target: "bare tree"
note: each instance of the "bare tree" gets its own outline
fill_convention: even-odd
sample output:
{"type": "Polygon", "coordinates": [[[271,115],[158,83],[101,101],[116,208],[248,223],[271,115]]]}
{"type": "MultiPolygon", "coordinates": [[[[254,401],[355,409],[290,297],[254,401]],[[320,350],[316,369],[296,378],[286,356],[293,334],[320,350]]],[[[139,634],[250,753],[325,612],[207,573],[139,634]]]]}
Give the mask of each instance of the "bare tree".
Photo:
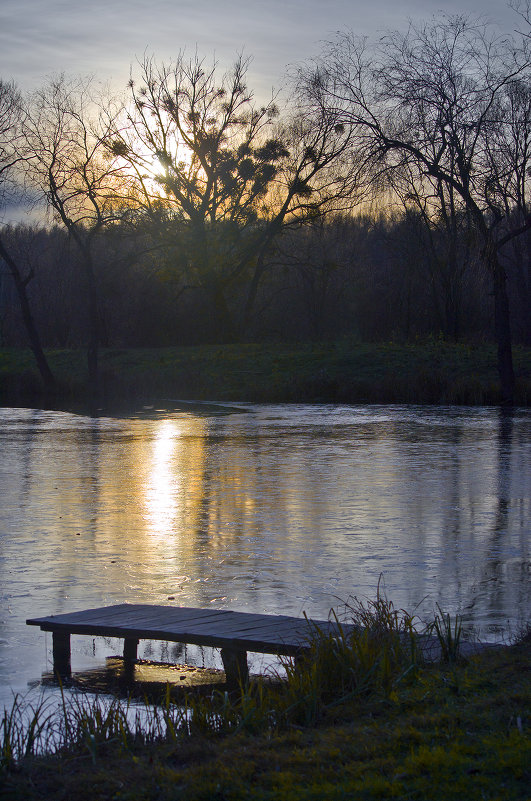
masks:
{"type": "Polygon", "coordinates": [[[404,222],[411,225],[410,235],[417,238],[424,251],[423,262],[429,278],[440,331],[446,336],[458,340],[460,333],[466,274],[476,257],[476,249],[473,245],[472,225],[470,215],[452,186],[448,186],[439,179],[419,174],[414,165],[405,163],[402,168],[396,168],[387,176],[394,193],[399,199],[405,215],[404,222]]]}
{"type": "Polygon", "coordinates": [[[524,21],[525,27],[524,31],[519,31],[527,38],[531,38],[531,34],[530,30],[531,26],[531,0],[524,0],[521,2],[518,0],[514,0],[509,3],[509,7],[513,9],[519,16],[524,21]]]}
{"type": "Polygon", "coordinates": [[[255,265],[244,309],[244,322],[249,323],[259,281],[264,271],[265,258],[278,235],[287,228],[296,228],[316,222],[330,213],[350,210],[364,198],[364,164],[345,169],[344,159],[350,143],[351,127],[338,121],[336,113],[323,114],[316,118],[309,116],[294,104],[294,111],[284,114],[284,123],[277,128],[278,135],[285,144],[288,155],[281,165],[273,180],[262,210],[262,218],[264,222],[264,235],[255,265]]]}
{"type": "Polygon", "coordinates": [[[419,27],[411,26],[407,33],[392,32],[372,48],[351,34],[342,35],[327,48],[321,61],[299,72],[299,84],[317,114],[332,111],[356,129],[357,148],[362,148],[380,181],[392,172],[406,168],[414,175],[421,194],[436,181],[449,200],[451,193],[469,216],[480,244],[483,262],[493,282],[498,363],[503,403],[512,404],[514,392],[510,318],[505,272],[500,261],[500,249],[530,227],[526,179],[529,171],[529,153],[526,143],[531,129],[531,118],[523,111],[529,87],[529,48],[526,39],[495,35],[486,24],[463,17],[442,17],[419,27]],[[519,104],[517,136],[514,129],[514,102],[519,104]]]}
{"type": "MultiPolygon", "coordinates": [[[[0,81],[0,206],[4,207],[16,195],[20,195],[21,166],[26,155],[21,150],[23,113],[21,97],[14,84],[15,83],[0,81]]],[[[28,338],[37,366],[46,389],[53,390],[56,382],[43,350],[28,298],[27,288],[35,273],[31,267],[25,270],[14,253],[9,248],[2,231],[0,231],[0,257],[6,264],[15,286],[28,338]]]]}
{"type": "Polygon", "coordinates": [[[54,218],[65,226],[79,251],[87,292],[89,327],[87,352],[89,380],[92,393],[96,395],[98,391],[98,355],[101,337],[101,325],[97,269],[95,262],[97,239],[103,231],[124,221],[130,213],[131,197],[127,190],[128,178],[123,166],[108,148],[108,138],[116,116],[122,108],[108,97],[100,94],[90,79],[70,80],[61,75],[30,97],[23,127],[26,143],[30,156],[27,163],[27,179],[43,193],[54,218]]]}
{"type": "Polygon", "coordinates": [[[238,317],[240,330],[249,324],[268,249],[285,222],[316,214],[349,183],[338,171],[332,175],[331,167],[345,150],[349,136],[347,128],[326,118],[311,126],[301,117],[286,124],[280,117],[275,99],[258,108],[245,82],[248,62],[240,57],[229,72],[218,80],[216,64],[208,66],[197,55],[189,61],[181,54],[175,63],[160,66],[150,57],[140,65],[140,82],[130,81],[132,103],[124,125],[115,132],[113,152],[122,157],[136,177],[136,193],[152,216],[163,215],[170,230],[178,237],[178,246],[185,255],[186,283],[201,286],[210,293],[214,305],[226,315],[228,300],[244,277],[251,275],[249,288],[238,317]]]}

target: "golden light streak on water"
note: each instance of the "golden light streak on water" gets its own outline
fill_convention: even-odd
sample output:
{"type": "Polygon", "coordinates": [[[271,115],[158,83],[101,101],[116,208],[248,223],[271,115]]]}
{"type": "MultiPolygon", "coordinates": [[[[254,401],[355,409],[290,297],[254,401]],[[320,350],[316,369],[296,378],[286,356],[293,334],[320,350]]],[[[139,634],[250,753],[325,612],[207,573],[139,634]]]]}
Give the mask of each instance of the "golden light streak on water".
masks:
{"type": "Polygon", "coordinates": [[[173,530],[178,513],[179,501],[182,496],[182,477],[174,462],[179,441],[180,430],[176,422],[169,420],[162,420],[156,433],[153,446],[149,477],[144,492],[145,518],[148,525],[148,533],[155,536],[166,538],[173,530]]]}

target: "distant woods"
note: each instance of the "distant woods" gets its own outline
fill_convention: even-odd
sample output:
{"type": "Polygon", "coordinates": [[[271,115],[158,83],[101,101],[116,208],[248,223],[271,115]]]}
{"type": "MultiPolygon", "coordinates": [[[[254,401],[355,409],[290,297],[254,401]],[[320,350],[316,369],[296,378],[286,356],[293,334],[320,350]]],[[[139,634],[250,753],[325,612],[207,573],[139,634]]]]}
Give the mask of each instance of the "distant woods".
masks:
{"type": "Polygon", "coordinates": [[[496,340],[502,400],[511,404],[514,382],[511,343],[531,344],[531,220],[529,206],[531,107],[529,15],[520,7],[521,32],[505,38],[475,20],[441,17],[405,33],[391,33],[372,47],[348,33],[337,36],[318,59],[301,66],[291,77],[294,93],[282,106],[278,98],[258,107],[247,84],[248,63],[240,57],[225,76],[198,56],[164,65],[144,58],[123,99],[104,96],[92,82],[59,78],[27,97],[21,96],[12,82],[0,82],[0,195],[5,221],[0,230],[0,345],[19,346],[30,340],[45,384],[53,386],[43,348],[87,347],[90,384],[97,393],[99,348],[271,340],[302,341],[354,337],[364,340],[410,340],[432,336],[450,339],[496,340]],[[33,225],[8,224],[9,203],[25,198],[48,208],[47,221],[33,225]]]}

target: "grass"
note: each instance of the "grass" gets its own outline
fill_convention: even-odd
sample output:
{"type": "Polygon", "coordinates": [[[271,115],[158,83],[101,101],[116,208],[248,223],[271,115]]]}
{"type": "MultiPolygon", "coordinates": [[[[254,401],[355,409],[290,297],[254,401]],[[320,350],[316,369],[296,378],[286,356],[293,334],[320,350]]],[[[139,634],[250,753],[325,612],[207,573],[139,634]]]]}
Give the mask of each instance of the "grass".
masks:
{"type": "Polygon", "coordinates": [[[453,623],[450,615],[442,610],[437,603],[437,608],[438,612],[435,616],[433,621],[428,627],[428,633],[431,634],[435,633],[441,649],[442,660],[451,663],[458,661],[460,654],[460,646],[462,634],[462,622],[458,616],[455,617],[453,623]]]}
{"type": "Polygon", "coordinates": [[[184,706],[172,706],[168,692],[164,703],[140,711],[124,702],[75,696],[62,704],[59,716],[42,703],[22,726],[22,704],[18,701],[5,713],[0,798],[11,801],[54,799],[142,801],[155,798],[161,801],[224,799],[443,799],[512,799],[522,801],[530,797],[531,739],[529,735],[531,642],[528,634],[512,647],[488,650],[466,661],[459,658],[459,625],[439,611],[439,625],[444,641],[452,646],[453,659],[436,664],[424,664],[417,645],[415,619],[379,596],[368,604],[352,599],[346,606],[347,618],[357,624],[353,634],[330,638],[315,629],[310,656],[286,665],[287,678],[281,682],[256,681],[236,700],[219,691],[207,698],[189,695],[184,706]]]}
{"type": "MultiPolygon", "coordinates": [[[[108,349],[102,351],[100,362],[104,399],[128,402],[150,402],[162,399],[216,399],[222,401],[376,403],[496,404],[499,400],[495,347],[486,345],[451,344],[436,339],[425,342],[405,345],[393,343],[365,344],[343,341],[318,345],[252,344],[150,349],[108,349]]],[[[28,350],[0,349],[0,400],[6,403],[18,398],[42,398],[40,382],[28,350]]],[[[65,401],[84,400],[86,396],[86,363],[84,351],[49,351],[50,364],[61,385],[60,397],[65,401]]],[[[516,399],[517,405],[528,405],[531,400],[531,352],[529,348],[514,348],[514,360],[517,377],[516,399]]]]}

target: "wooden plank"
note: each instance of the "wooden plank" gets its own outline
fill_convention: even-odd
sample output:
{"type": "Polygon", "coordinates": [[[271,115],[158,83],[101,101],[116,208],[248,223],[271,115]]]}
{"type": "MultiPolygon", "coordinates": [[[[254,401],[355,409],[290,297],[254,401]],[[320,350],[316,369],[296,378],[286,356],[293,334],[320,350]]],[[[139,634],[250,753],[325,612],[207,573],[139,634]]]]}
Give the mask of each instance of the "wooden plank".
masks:
{"type": "Polygon", "coordinates": [[[169,625],[187,622],[198,624],[207,620],[214,621],[239,614],[225,610],[200,610],[170,607],[153,607],[141,606],[135,607],[124,605],[119,609],[107,608],[88,610],[78,613],[70,613],[26,620],[29,625],[38,625],[43,628],[47,627],[63,628],[71,626],[87,625],[108,626],[140,627],[147,623],[158,626],[163,622],[169,625]]]}
{"type": "Polygon", "coordinates": [[[193,621],[206,618],[215,619],[217,610],[186,610],[184,614],[176,614],[175,608],[167,607],[149,607],[143,606],[135,608],[126,607],[119,610],[118,614],[113,614],[109,608],[87,610],[81,613],[71,613],[27,620],[28,625],[38,625],[44,630],[65,629],[81,631],[82,627],[91,628],[95,627],[99,630],[107,625],[111,631],[121,627],[125,630],[140,629],[147,629],[158,626],[162,620],[169,618],[177,623],[182,619],[193,621]]]}
{"type": "MultiPolygon", "coordinates": [[[[274,635],[290,636],[294,634],[307,636],[312,634],[316,629],[305,619],[294,618],[277,621],[275,617],[263,615],[249,616],[243,619],[239,616],[243,613],[227,613],[227,615],[219,618],[196,621],[176,621],[178,625],[182,622],[186,626],[193,624],[198,632],[206,633],[207,629],[214,627],[219,634],[258,632],[270,633],[274,635]]],[[[323,631],[328,631],[338,634],[339,630],[335,623],[329,623],[321,620],[321,627],[323,631]]],[[[156,625],[158,629],[169,628],[175,624],[172,622],[161,622],[156,625]]]]}
{"type": "MultiPolygon", "coordinates": [[[[281,626],[285,623],[289,625],[305,625],[308,621],[304,618],[236,612],[229,610],[206,610],[180,607],[137,605],[131,605],[123,604],[116,607],[107,607],[27,620],[29,625],[57,625],[91,623],[101,625],[119,623],[126,625],[136,625],[152,619],[155,624],[163,619],[165,622],[174,621],[178,622],[195,619],[199,622],[206,619],[233,619],[243,623],[251,622],[268,624],[272,623],[276,626],[281,626]]],[[[328,627],[329,621],[312,621],[312,624],[328,627]]]]}
{"type": "Polygon", "coordinates": [[[121,605],[83,610],[75,612],[63,613],[30,620],[26,621],[31,625],[40,625],[40,621],[53,622],[68,622],[72,621],[79,622],[92,619],[96,616],[102,620],[106,619],[117,618],[124,615],[131,607],[131,605],[123,604],[121,605]]]}
{"type": "Polygon", "coordinates": [[[234,612],[229,610],[218,610],[216,614],[200,616],[179,614],[177,609],[176,614],[172,615],[171,614],[165,615],[161,618],[155,618],[157,627],[177,625],[196,626],[198,629],[209,626],[215,626],[220,630],[224,630],[240,628],[242,630],[260,625],[266,625],[276,624],[275,616],[258,615],[254,615],[247,613],[234,612]]]}
{"type": "Polygon", "coordinates": [[[92,610],[90,615],[79,616],[75,613],[57,616],[47,619],[57,623],[68,622],[79,623],[85,622],[108,623],[115,623],[119,621],[124,624],[137,624],[147,621],[154,621],[176,617],[189,618],[194,617],[198,618],[214,616],[216,610],[183,610],[180,615],[175,608],[162,606],[158,607],[124,605],[117,613],[105,608],[92,610]]]}
{"type": "Polygon", "coordinates": [[[245,643],[247,648],[249,642],[255,642],[273,644],[298,643],[310,644],[311,638],[311,633],[307,631],[277,631],[270,627],[266,628],[243,630],[239,627],[231,628],[204,625],[200,626],[167,627],[163,626],[157,628],[158,637],[174,637],[181,636],[187,639],[199,637],[227,641],[235,644],[239,642],[245,643]]]}
{"type": "Polygon", "coordinates": [[[182,627],[195,629],[198,633],[205,633],[210,630],[215,630],[220,634],[227,634],[242,633],[259,631],[284,634],[289,635],[294,632],[311,633],[311,628],[304,619],[300,621],[295,619],[288,624],[284,623],[278,624],[272,616],[263,616],[250,621],[243,621],[235,616],[239,613],[233,613],[233,615],[213,618],[200,619],[172,620],[156,620],[156,626],[157,630],[175,630],[182,627]]]}
{"type": "Polygon", "coordinates": [[[156,609],[151,608],[134,610],[128,615],[122,618],[121,625],[145,627],[148,624],[155,627],[162,625],[179,625],[183,623],[198,624],[206,620],[213,621],[219,620],[225,614],[221,611],[215,610],[201,610],[185,609],[166,607],[160,607],[156,609]]]}
{"type": "MultiPolygon", "coordinates": [[[[264,620],[264,618],[255,622],[242,622],[235,618],[226,622],[222,622],[218,625],[206,621],[196,627],[197,632],[205,633],[215,626],[218,633],[224,636],[253,636],[257,635],[263,638],[289,638],[293,637],[311,639],[315,632],[312,626],[305,620],[294,619],[288,623],[279,624],[273,619],[264,620]]],[[[328,628],[322,627],[323,632],[338,635],[340,630],[331,624],[328,628]]],[[[343,630],[347,632],[352,629],[346,628],[343,630]]]]}
{"type": "MultiPolygon", "coordinates": [[[[206,633],[212,630],[223,636],[231,636],[261,631],[266,632],[285,632],[288,634],[296,630],[293,626],[289,628],[285,627],[276,627],[274,623],[242,623],[236,620],[227,619],[215,620],[208,619],[203,621],[174,621],[166,623],[164,622],[157,624],[157,629],[170,631],[181,627],[192,628],[199,633],[206,633]]],[[[305,628],[304,631],[310,631],[305,628]]]]}

